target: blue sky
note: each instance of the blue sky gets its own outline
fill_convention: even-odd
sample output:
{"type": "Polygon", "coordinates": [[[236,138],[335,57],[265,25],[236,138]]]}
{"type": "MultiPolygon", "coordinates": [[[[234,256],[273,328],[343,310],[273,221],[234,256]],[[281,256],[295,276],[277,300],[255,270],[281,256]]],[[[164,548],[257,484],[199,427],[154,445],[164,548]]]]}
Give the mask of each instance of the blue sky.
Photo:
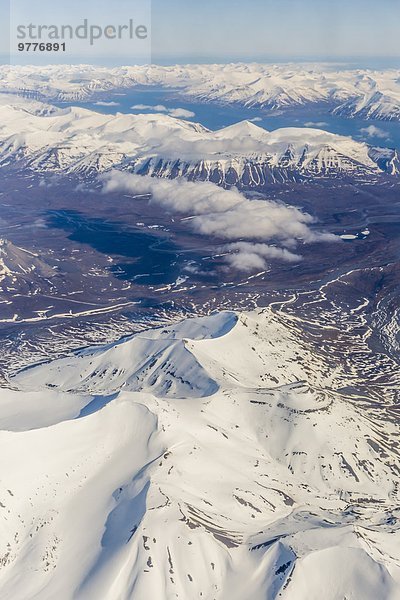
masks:
{"type": "MultiPolygon", "coordinates": [[[[260,59],[269,60],[302,60],[306,59],[343,60],[355,57],[361,61],[382,62],[389,58],[400,58],[400,0],[194,0],[61,0],[41,0],[37,3],[30,0],[10,0],[13,14],[27,15],[30,6],[36,18],[44,22],[66,22],[82,20],[86,17],[104,22],[121,22],[129,16],[135,16],[137,1],[151,6],[152,25],[151,46],[153,60],[157,62],[247,60],[260,59]]],[[[110,61],[125,63],[129,62],[129,48],[112,45],[103,48],[99,42],[95,53],[77,57],[84,62],[100,62],[107,57],[110,61]]],[[[6,10],[8,0],[0,0],[2,23],[7,23],[6,10]]],[[[0,38],[0,55],[7,52],[4,33],[0,38]]]]}

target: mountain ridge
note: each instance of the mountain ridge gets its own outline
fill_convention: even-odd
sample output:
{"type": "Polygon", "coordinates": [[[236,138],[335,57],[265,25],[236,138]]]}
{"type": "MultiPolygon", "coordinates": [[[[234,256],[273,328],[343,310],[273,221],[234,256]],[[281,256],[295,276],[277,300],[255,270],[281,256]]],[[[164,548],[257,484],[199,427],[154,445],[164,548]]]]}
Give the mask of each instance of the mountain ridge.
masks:
{"type": "Polygon", "coordinates": [[[378,70],[366,69],[342,69],[317,63],[293,64],[232,63],[228,64],[161,66],[157,65],[137,66],[128,66],[109,68],[90,65],[71,65],[40,67],[12,66],[0,67],[1,81],[0,91],[4,94],[18,94],[37,99],[61,102],[88,101],[95,95],[120,89],[130,89],[140,86],[161,86],[175,89],[179,95],[205,102],[217,102],[221,104],[240,104],[244,106],[272,110],[284,110],[307,106],[324,105],[329,110],[348,118],[363,117],[367,119],[391,120],[396,121],[400,120],[400,100],[399,71],[395,69],[378,70]]]}
{"type": "Polygon", "coordinates": [[[1,105],[2,124],[0,128],[0,166],[19,169],[26,168],[34,171],[84,175],[93,175],[112,168],[128,170],[133,172],[171,178],[181,176],[191,179],[209,180],[222,185],[262,186],[269,182],[334,177],[364,178],[398,174],[398,158],[395,150],[374,148],[350,138],[311,128],[286,128],[268,131],[246,120],[215,131],[210,131],[199,124],[181,120],[167,115],[152,114],[132,115],[127,114],[103,115],[87,109],[75,108],[56,110],[50,114],[37,114],[37,103],[31,109],[28,101],[25,108],[1,105]]]}
{"type": "Polygon", "coordinates": [[[1,431],[0,440],[9,450],[0,499],[9,515],[2,539],[3,569],[0,575],[1,588],[10,596],[53,598],[56,589],[60,598],[110,599],[120,596],[186,598],[195,596],[242,599],[251,592],[252,598],[306,599],[351,597],[395,599],[399,592],[397,502],[399,457],[391,442],[396,437],[397,426],[364,402],[356,402],[340,392],[348,375],[344,368],[330,369],[320,348],[312,345],[302,336],[297,318],[268,309],[251,313],[224,312],[141,333],[105,348],[89,349],[58,361],[22,371],[12,379],[14,391],[4,391],[6,399],[14,399],[15,412],[7,413],[7,431],[1,431]],[[194,370],[186,370],[187,384],[180,381],[181,374],[172,368],[157,373],[159,382],[142,379],[130,388],[131,370],[113,376],[118,388],[109,388],[113,368],[131,366],[135,355],[143,355],[135,340],[147,340],[151,357],[161,342],[168,345],[178,364],[182,355],[181,341],[195,359],[194,370]],[[36,389],[49,410],[44,428],[36,419],[36,429],[21,431],[20,422],[29,405],[22,400],[36,389]],[[27,479],[22,469],[13,469],[13,456],[26,455],[27,479]],[[32,501],[21,506],[19,498],[28,496],[32,501]],[[200,382],[204,393],[199,395],[195,384],[200,382]],[[210,390],[210,377],[218,386],[210,390]]]}

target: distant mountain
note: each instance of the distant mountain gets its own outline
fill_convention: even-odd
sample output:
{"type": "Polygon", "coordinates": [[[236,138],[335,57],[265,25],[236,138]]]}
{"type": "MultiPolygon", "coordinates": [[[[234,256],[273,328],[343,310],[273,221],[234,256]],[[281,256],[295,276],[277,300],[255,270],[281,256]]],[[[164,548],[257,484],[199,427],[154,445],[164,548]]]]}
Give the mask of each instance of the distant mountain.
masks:
{"type": "Polygon", "coordinates": [[[0,66],[0,93],[17,94],[38,100],[62,101],[71,102],[90,100],[96,94],[141,86],[158,86],[173,87],[179,94],[202,101],[235,104],[272,110],[283,110],[304,106],[323,105],[341,116],[398,121],[400,117],[400,71],[393,69],[380,71],[364,69],[333,69],[321,64],[288,64],[284,65],[231,63],[222,65],[178,65],[163,67],[156,65],[109,68],[84,65],[75,66],[57,65],[42,67],[24,66],[0,66]]]}
{"type": "Polygon", "coordinates": [[[377,91],[370,93],[360,97],[352,98],[334,109],[333,114],[344,117],[355,117],[367,120],[372,119],[378,120],[393,121],[397,122],[400,121],[400,99],[398,95],[391,95],[377,91]]]}
{"type": "MultiPolygon", "coordinates": [[[[0,468],[2,475],[0,506],[6,517],[0,542],[2,561],[0,584],[4,598],[74,598],[78,600],[128,598],[223,598],[236,600],[270,598],[293,600],[354,598],[395,600],[400,595],[398,520],[399,486],[398,429],[388,407],[357,393],[359,383],[351,354],[346,369],[343,353],[335,354],[331,330],[323,342],[322,328],[314,345],[302,331],[300,318],[267,310],[241,314],[224,312],[141,333],[103,348],[89,349],[63,359],[24,370],[12,380],[14,390],[0,390],[0,468]]],[[[362,372],[384,393],[384,383],[374,370],[362,372]]],[[[354,346],[361,352],[362,329],[354,346]]]]}
{"type": "Polygon", "coordinates": [[[106,115],[76,107],[53,111],[48,114],[38,114],[37,103],[32,107],[28,101],[25,106],[0,105],[0,166],[19,169],[29,169],[41,172],[55,172],[88,176],[114,168],[123,169],[138,173],[171,178],[183,176],[189,179],[209,180],[222,185],[236,185],[258,189],[267,183],[336,177],[359,178],[375,177],[382,173],[397,174],[397,156],[394,150],[376,149],[347,137],[331,134],[321,130],[308,128],[286,128],[269,132],[247,120],[214,132],[198,124],[159,114],[132,115],[128,114],[106,115]]]}

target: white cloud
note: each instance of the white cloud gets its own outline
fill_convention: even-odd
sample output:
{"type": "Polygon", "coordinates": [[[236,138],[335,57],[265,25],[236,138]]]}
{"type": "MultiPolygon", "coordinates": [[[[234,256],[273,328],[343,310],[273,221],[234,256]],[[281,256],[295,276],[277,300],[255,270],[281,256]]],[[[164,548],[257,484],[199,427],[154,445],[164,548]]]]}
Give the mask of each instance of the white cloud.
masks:
{"type": "Polygon", "coordinates": [[[268,267],[268,263],[267,259],[277,259],[295,263],[301,261],[301,256],[290,252],[287,249],[260,243],[242,242],[228,244],[223,248],[230,254],[225,258],[229,265],[238,270],[245,271],[249,271],[264,270],[268,267]]]}
{"type": "Polygon", "coordinates": [[[167,112],[167,108],[163,105],[153,105],[141,104],[138,104],[131,106],[132,111],[133,110],[152,110],[155,112],[167,112]]]}
{"type": "Polygon", "coordinates": [[[369,137],[374,137],[383,139],[387,139],[388,137],[388,133],[383,130],[379,128],[374,125],[370,125],[370,126],[363,128],[360,129],[360,132],[365,135],[369,137]]]}
{"type": "Polygon", "coordinates": [[[178,118],[191,118],[195,116],[194,112],[181,108],[169,108],[163,105],[155,105],[138,104],[131,106],[131,109],[136,111],[145,110],[156,112],[165,113],[173,117],[178,118]]]}
{"type": "Polygon", "coordinates": [[[309,121],[304,123],[304,126],[310,128],[316,127],[317,128],[324,127],[328,126],[328,123],[323,121],[313,122],[314,121],[309,121]]]}
{"type": "Polygon", "coordinates": [[[195,116],[195,113],[191,111],[181,108],[178,108],[174,109],[169,109],[168,114],[174,117],[179,118],[191,118],[195,116]]]}
{"type": "Polygon", "coordinates": [[[120,103],[112,101],[106,102],[108,101],[99,101],[95,103],[95,105],[100,106],[110,107],[113,106],[119,106],[120,104],[120,103]]]}
{"type": "Polygon", "coordinates": [[[136,194],[151,194],[150,202],[155,203],[172,212],[184,214],[191,217],[185,221],[195,232],[231,242],[223,247],[229,252],[226,260],[232,267],[242,270],[252,271],[266,268],[269,259],[277,259],[294,262],[301,257],[290,252],[286,248],[294,248],[299,242],[332,241],[338,239],[331,234],[316,232],[310,228],[314,218],[294,207],[285,205],[269,200],[249,199],[236,189],[225,190],[210,182],[190,182],[184,179],[169,180],[136,175],[118,171],[112,171],[100,176],[104,192],[114,192],[121,191],[136,194]],[[267,245],[268,240],[275,245],[267,245]]]}
{"type": "Polygon", "coordinates": [[[154,202],[173,212],[195,215],[203,215],[213,212],[224,212],[243,201],[243,196],[236,188],[228,191],[208,182],[189,182],[184,179],[169,180],[137,175],[114,170],[101,175],[100,179],[104,185],[104,192],[124,191],[139,194],[151,194],[154,202]]]}
{"type": "Polygon", "coordinates": [[[46,188],[50,188],[58,185],[59,183],[59,179],[57,175],[51,175],[44,178],[43,176],[39,181],[39,187],[46,188]]]}

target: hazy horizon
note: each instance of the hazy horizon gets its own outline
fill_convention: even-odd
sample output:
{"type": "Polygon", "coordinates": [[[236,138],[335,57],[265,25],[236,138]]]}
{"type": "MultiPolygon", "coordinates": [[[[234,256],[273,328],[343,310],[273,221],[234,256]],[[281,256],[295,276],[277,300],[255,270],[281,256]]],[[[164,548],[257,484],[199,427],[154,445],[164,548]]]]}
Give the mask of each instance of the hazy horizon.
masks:
{"type": "Polygon", "coordinates": [[[92,49],[88,43],[70,44],[66,55],[58,57],[46,55],[38,62],[77,62],[90,64],[119,65],[136,63],[173,64],[187,63],[264,62],[348,62],[364,65],[400,66],[400,49],[398,43],[398,25],[400,21],[400,4],[394,0],[382,0],[379,5],[371,0],[337,0],[333,3],[325,0],[254,0],[244,3],[238,0],[203,0],[201,6],[174,0],[166,3],[161,0],[122,0],[111,6],[107,0],[89,0],[83,4],[78,0],[70,0],[67,7],[61,0],[45,0],[34,7],[29,0],[11,0],[2,4],[0,47],[0,56],[8,63],[9,47],[19,62],[28,63],[30,58],[39,59],[27,51],[23,57],[16,50],[17,35],[14,31],[16,23],[31,22],[44,24],[79,23],[86,19],[99,24],[124,23],[128,18],[148,20],[149,40],[141,55],[139,49],[128,42],[123,44],[99,40],[92,49]]]}

